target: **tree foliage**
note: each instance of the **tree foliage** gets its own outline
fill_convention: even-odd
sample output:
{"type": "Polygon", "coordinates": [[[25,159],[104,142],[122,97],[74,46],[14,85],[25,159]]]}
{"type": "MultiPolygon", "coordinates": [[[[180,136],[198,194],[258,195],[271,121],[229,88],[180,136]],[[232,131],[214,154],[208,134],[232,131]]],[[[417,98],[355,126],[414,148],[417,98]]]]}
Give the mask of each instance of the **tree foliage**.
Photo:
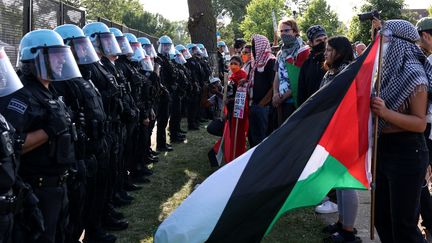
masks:
{"type": "Polygon", "coordinates": [[[166,18],[159,14],[155,14],[144,11],[140,13],[130,11],[124,13],[123,17],[121,22],[127,26],[144,32],[151,35],[158,37],[166,34],[167,35],[172,36],[176,34],[176,26],[166,18]]]}
{"type": "Polygon", "coordinates": [[[271,42],[273,39],[274,33],[272,17],[272,10],[274,10],[276,17],[278,21],[290,11],[284,4],[284,0],[252,0],[247,7],[246,10],[247,13],[244,20],[240,23],[240,29],[243,31],[244,37],[247,41],[251,38],[252,34],[261,34],[266,36],[271,42]]]}
{"type": "Polygon", "coordinates": [[[298,13],[300,16],[304,14],[306,11],[311,1],[312,0],[286,0],[286,4],[291,6],[291,8],[295,7],[297,9],[292,9],[298,11],[298,13]]]}
{"type": "Polygon", "coordinates": [[[223,29],[219,29],[220,33],[221,32],[233,33],[232,37],[235,38],[243,36],[240,28],[240,24],[243,20],[245,16],[246,12],[246,7],[252,0],[212,0],[212,4],[214,11],[214,16],[217,17],[217,16],[228,17],[231,19],[231,23],[227,26],[223,26],[223,29]]]}
{"type": "Polygon", "coordinates": [[[431,16],[432,18],[432,5],[428,8],[429,16],[431,16]]]}
{"type": "Polygon", "coordinates": [[[303,34],[305,34],[307,30],[310,26],[319,24],[325,28],[328,35],[331,36],[339,34],[342,34],[340,26],[343,25],[339,21],[337,14],[331,9],[326,0],[312,0],[309,5],[305,12],[300,17],[298,21],[299,27],[303,34]]]}
{"type": "Polygon", "coordinates": [[[86,8],[87,19],[96,19],[96,17],[101,17],[109,19],[115,22],[121,23],[123,19],[123,15],[126,13],[134,13],[138,14],[144,12],[143,5],[137,0],[106,0],[102,1],[86,0],[80,0],[80,6],[86,8]]]}
{"type": "MultiPolygon", "coordinates": [[[[404,0],[367,0],[367,2],[360,7],[358,13],[368,12],[375,9],[381,11],[381,19],[385,20],[390,19],[404,19],[412,21],[411,17],[409,14],[402,12],[404,5],[404,0]]],[[[353,41],[361,41],[365,43],[371,43],[371,21],[360,22],[359,17],[354,15],[350,23],[348,37],[353,41]]]]}

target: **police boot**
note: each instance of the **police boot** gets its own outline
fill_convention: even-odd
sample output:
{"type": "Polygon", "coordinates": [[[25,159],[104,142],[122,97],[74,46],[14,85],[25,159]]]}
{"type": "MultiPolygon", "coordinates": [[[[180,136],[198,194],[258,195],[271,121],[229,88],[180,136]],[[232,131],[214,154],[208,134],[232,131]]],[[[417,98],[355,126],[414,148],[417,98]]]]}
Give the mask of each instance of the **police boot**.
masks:
{"type": "Polygon", "coordinates": [[[120,207],[130,205],[132,201],[131,200],[127,200],[121,197],[116,193],[113,197],[112,199],[112,203],[114,207],[120,207]]]}
{"type": "Polygon", "coordinates": [[[108,209],[108,214],[112,216],[114,219],[119,220],[123,220],[125,219],[125,215],[124,217],[123,213],[116,211],[113,205],[109,203],[107,207],[108,209]]]}
{"type": "Polygon", "coordinates": [[[112,243],[116,242],[117,238],[117,237],[111,234],[109,234],[103,231],[99,231],[94,233],[88,234],[86,231],[85,236],[83,243],[112,243]]]}
{"type": "Polygon", "coordinates": [[[160,153],[156,151],[152,150],[152,148],[149,148],[149,150],[150,154],[154,156],[158,156],[160,153]]]}
{"type": "Polygon", "coordinates": [[[124,200],[129,201],[133,201],[135,198],[134,197],[129,195],[125,190],[120,190],[118,193],[118,194],[120,197],[121,198],[124,200]]]}
{"type": "MultiPolygon", "coordinates": [[[[128,191],[128,192],[141,190],[143,188],[140,186],[136,185],[131,182],[126,182],[123,188],[124,188],[124,190],[128,191]]],[[[129,180],[131,180],[130,178],[129,180]]]]}
{"type": "Polygon", "coordinates": [[[128,222],[125,220],[118,220],[111,216],[112,215],[107,215],[102,222],[104,229],[111,231],[120,231],[124,230],[128,228],[128,222]]]}

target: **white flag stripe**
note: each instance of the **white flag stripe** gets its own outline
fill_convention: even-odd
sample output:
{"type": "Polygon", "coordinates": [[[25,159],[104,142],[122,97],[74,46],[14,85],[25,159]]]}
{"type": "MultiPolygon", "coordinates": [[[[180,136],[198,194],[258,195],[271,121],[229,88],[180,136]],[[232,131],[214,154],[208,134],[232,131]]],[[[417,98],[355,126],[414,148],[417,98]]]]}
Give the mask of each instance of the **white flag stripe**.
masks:
{"type": "Polygon", "coordinates": [[[182,204],[166,219],[162,223],[155,234],[154,239],[154,243],[201,243],[207,240],[217,223],[233,191],[251,156],[255,149],[254,147],[230,163],[221,168],[205,180],[192,194],[188,196],[182,204]]]}
{"type": "Polygon", "coordinates": [[[299,178],[298,181],[304,180],[312,174],[316,172],[319,168],[321,168],[327,158],[329,154],[329,152],[325,150],[325,148],[318,144],[308,161],[299,178]]]}

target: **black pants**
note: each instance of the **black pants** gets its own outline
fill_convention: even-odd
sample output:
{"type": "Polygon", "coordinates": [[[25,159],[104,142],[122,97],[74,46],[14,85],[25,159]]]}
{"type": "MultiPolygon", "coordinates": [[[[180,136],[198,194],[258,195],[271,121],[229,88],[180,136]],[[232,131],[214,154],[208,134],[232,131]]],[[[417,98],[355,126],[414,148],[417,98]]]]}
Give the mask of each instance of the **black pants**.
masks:
{"type": "Polygon", "coordinates": [[[294,103],[283,103],[279,105],[281,106],[277,108],[278,110],[278,127],[280,127],[286,120],[295,110],[295,108],[294,103]]]}
{"type": "Polygon", "coordinates": [[[190,128],[199,127],[199,116],[200,102],[200,98],[199,94],[195,93],[196,94],[190,94],[190,96],[188,98],[187,105],[188,103],[187,115],[188,127],[190,128]]]}
{"type": "MultiPolygon", "coordinates": [[[[422,188],[420,204],[420,212],[422,219],[422,226],[426,227],[430,232],[432,229],[432,198],[428,187],[426,179],[422,188]]],[[[432,140],[429,139],[429,135],[431,130],[431,124],[429,123],[428,122],[426,130],[424,134],[425,136],[426,142],[429,152],[429,164],[431,164],[432,154],[432,140]]]]}
{"type": "Polygon", "coordinates": [[[14,217],[12,213],[7,213],[5,214],[0,214],[0,243],[9,243],[11,239],[13,224],[13,217],[14,217]]]}
{"type": "Polygon", "coordinates": [[[419,215],[419,209],[421,189],[423,184],[426,168],[428,164],[428,152],[425,140],[423,134],[404,132],[405,133],[381,134],[378,142],[376,188],[376,201],[375,212],[376,218],[375,225],[381,241],[385,243],[402,242],[400,243],[415,242],[423,242],[422,236],[417,226],[419,215]]]}
{"type": "Polygon", "coordinates": [[[39,238],[36,242],[53,243],[63,243],[65,240],[65,233],[66,227],[68,220],[68,201],[67,188],[65,184],[58,187],[48,187],[34,188],[34,192],[39,200],[39,207],[42,213],[44,220],[45,231],[39,238]]]}
{"type": "Polygon", "coordinates": [[[104,212],[103,210],[107,200],[108,182],[108,178],[110,154],[107,139],[106,141],[105,137],[94,141],[93,146],[90,147],[94,153],[97,163],[97,168],[94,175],[90,175],[87,179],[87,186],[86,190],[87,192],[86,203],[84,211],[84,224],[86,232],[86,238],[90,237],[90,238],[99,233],[102,229],[101,223],[104,212]]]}
{"type": "Polygon", "coordinates": [[[162,147],[166,146],[166,128],[168,123],[169,115],[169,110],[170,104],[169,97],[161,97],[161,98],[158,105],[157,128],[157,145],[158,147],[162,147]]]}
{"type": "Polygon", "coordinates": [[[182,106],[182,100],[179,96],[178,94],[174,93],[172,96],[171,114],[169,124],[169,128],[171,135],[172,136],[176,136],[180,131],[181,120],[182,116],[181,112],[182,106]]]}

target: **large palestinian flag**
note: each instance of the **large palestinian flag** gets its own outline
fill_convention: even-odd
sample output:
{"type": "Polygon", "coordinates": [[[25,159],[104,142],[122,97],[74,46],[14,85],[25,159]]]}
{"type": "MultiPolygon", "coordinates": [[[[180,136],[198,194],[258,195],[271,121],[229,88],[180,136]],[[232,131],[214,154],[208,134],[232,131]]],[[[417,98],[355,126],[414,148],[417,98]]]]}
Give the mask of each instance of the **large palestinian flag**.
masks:
{"type": "Polygon", "coordinates": [[[329,84],[325,86],[304,103],[281,127],[259,145],[251,149],[231,163],[224,166],[204,181],[159,227],[154,238],[156,243],[173,242],[177,243],[186,242],[259,242],[282,214],[291,209],[318,204],[331,188],[345,188],[368,189],[370,175],[369,171],[371,128],[370,99],[375,60],[378,48],[378,40],[368,48],[365,53],[343,71],[329,84]]]}

